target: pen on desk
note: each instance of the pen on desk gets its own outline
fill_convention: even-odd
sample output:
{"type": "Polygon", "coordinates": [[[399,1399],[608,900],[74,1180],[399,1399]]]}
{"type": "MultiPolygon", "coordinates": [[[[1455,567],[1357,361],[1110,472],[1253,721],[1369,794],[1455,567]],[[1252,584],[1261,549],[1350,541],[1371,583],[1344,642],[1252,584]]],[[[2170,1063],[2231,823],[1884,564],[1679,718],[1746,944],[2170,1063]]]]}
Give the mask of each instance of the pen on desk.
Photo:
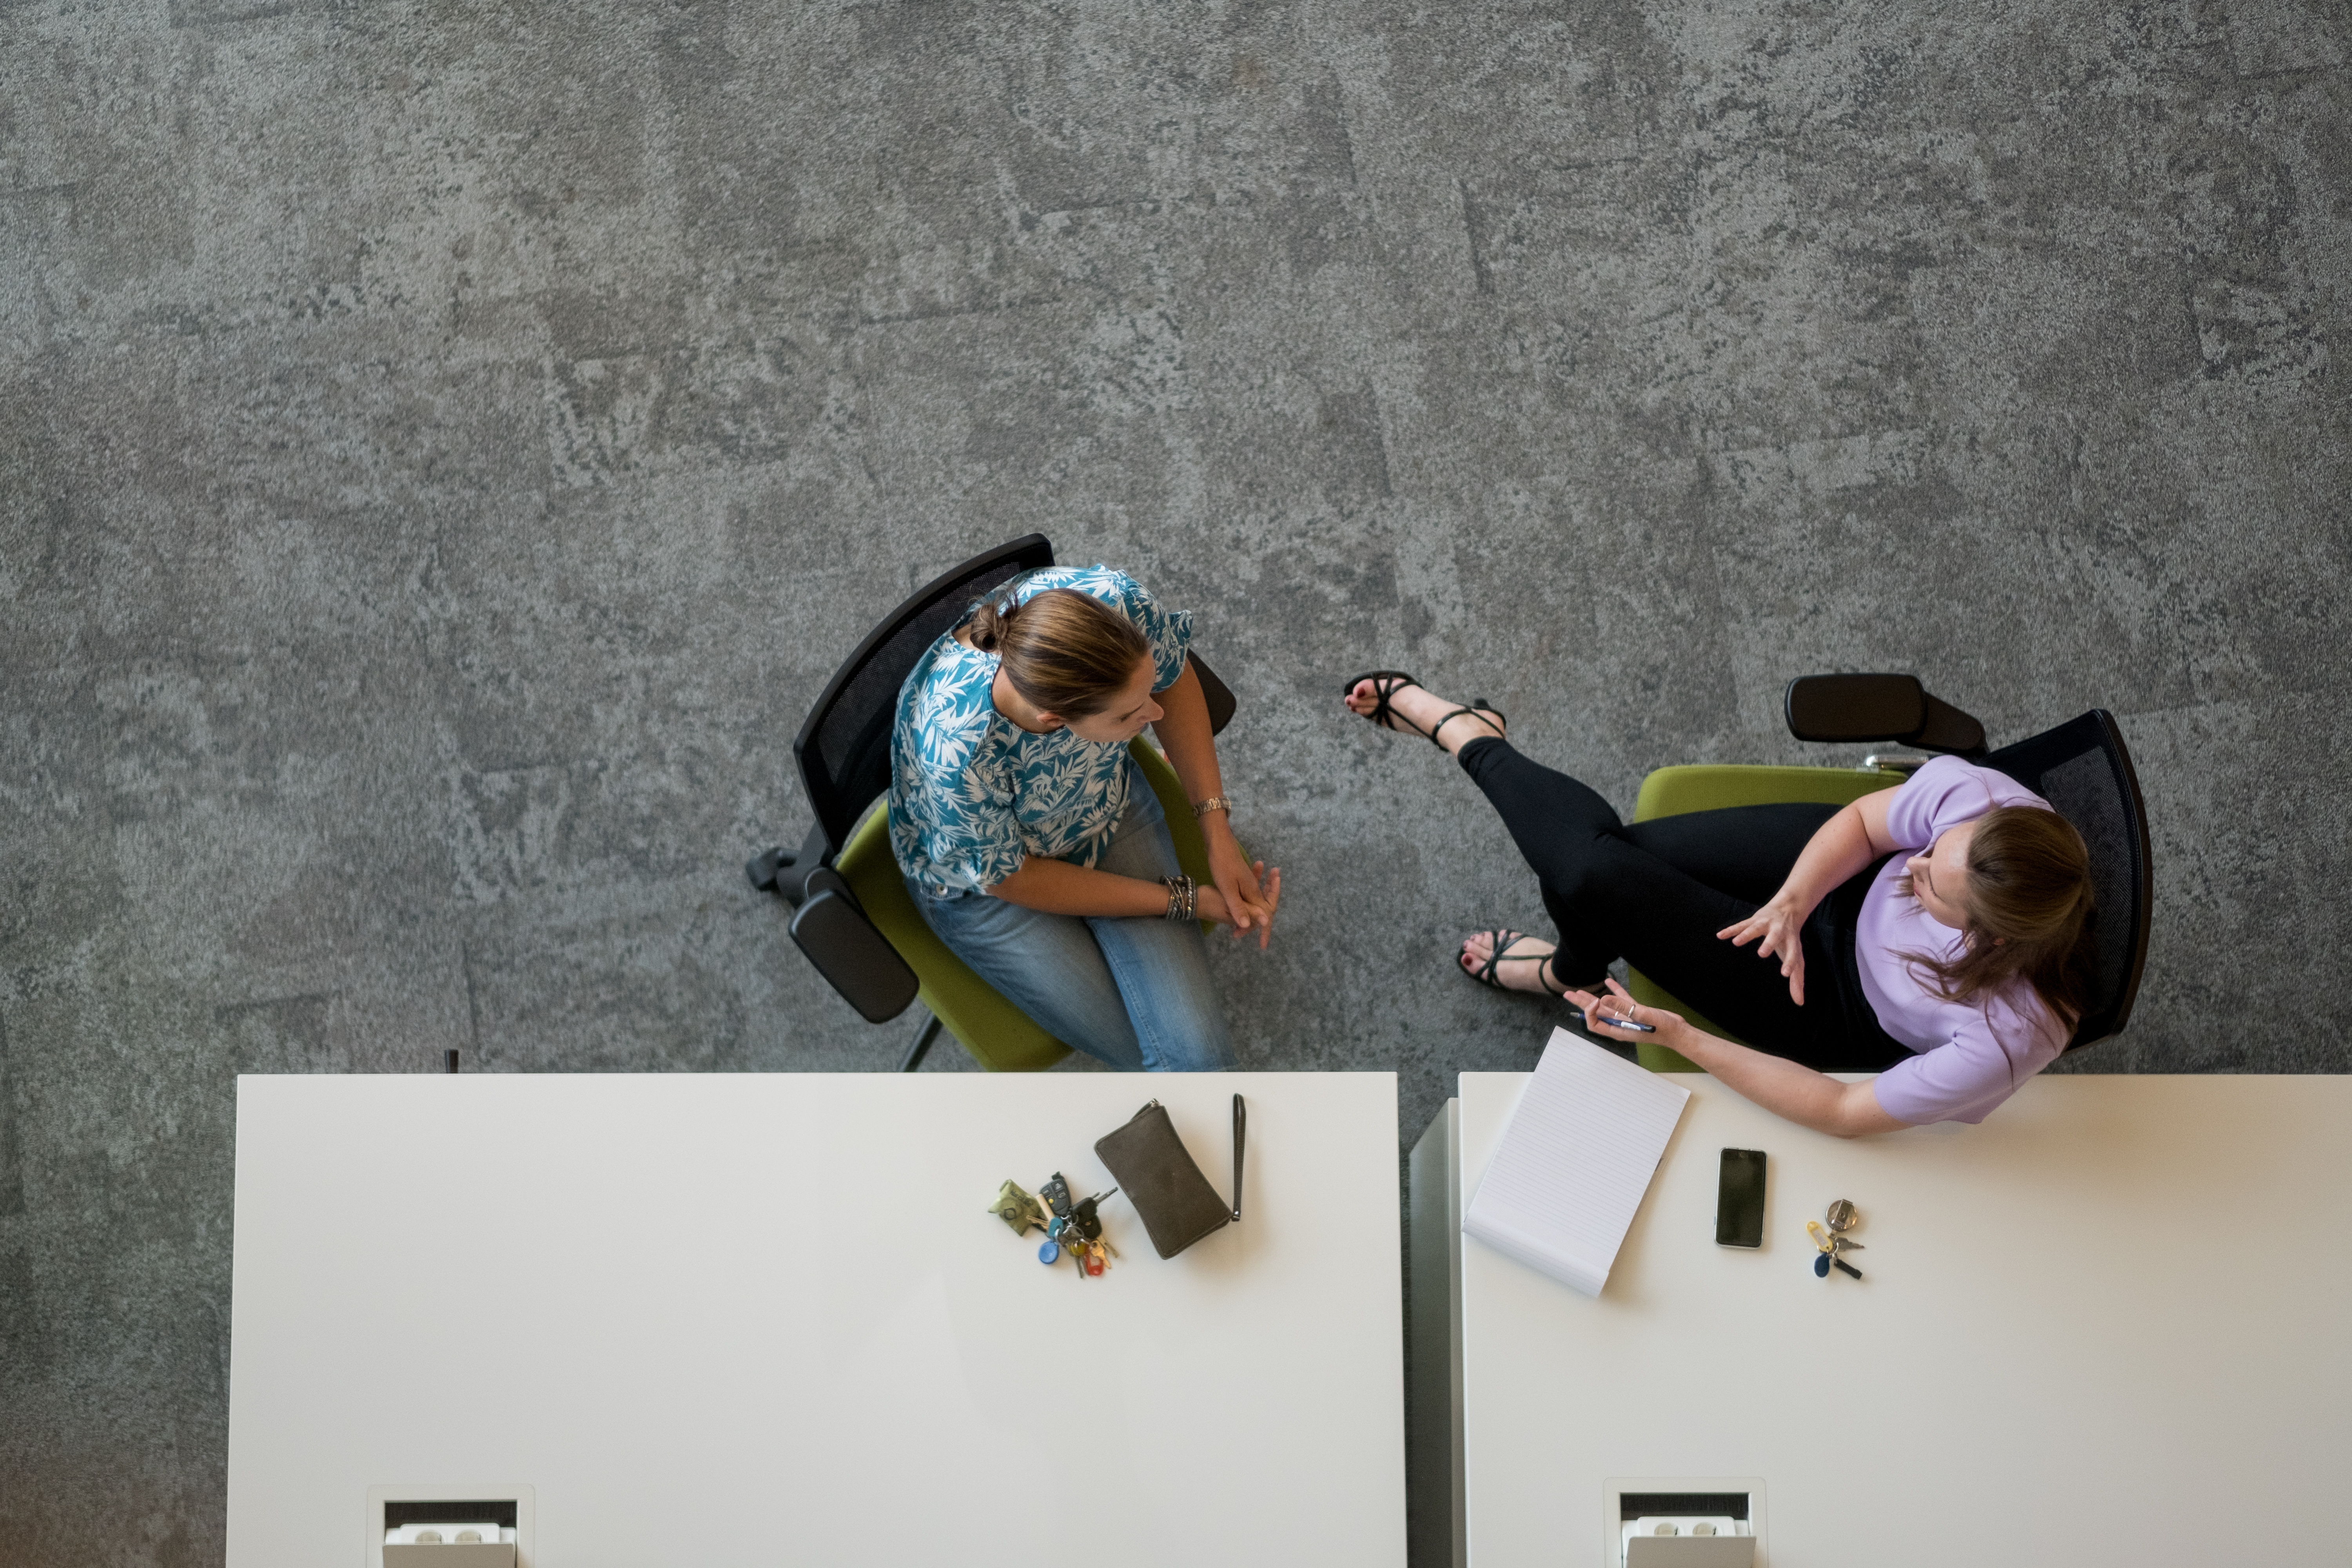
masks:
{"type": "MultiPolygon", "coordinates": [[[[1604,1018],[1601,1022],[1606,1026],[1637,1032],[1655,1034],[1656,1030],[1654,1026],[1634,1021],[1628,1018],[1604,1018]]],[[[1577,1022],[1590,1026],[1583,1009],[1570,1007],[1569,1012],[1577,1022]]]]}

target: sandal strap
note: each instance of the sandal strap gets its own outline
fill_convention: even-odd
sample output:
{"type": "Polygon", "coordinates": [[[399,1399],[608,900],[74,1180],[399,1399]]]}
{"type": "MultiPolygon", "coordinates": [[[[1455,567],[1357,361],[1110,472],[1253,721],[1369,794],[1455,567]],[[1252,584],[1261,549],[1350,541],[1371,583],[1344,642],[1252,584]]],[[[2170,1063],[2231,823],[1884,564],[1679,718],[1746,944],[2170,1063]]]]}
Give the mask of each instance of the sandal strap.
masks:
{"type": "Polygon", "coordinates": [[[1523,933],[1510,932],[1499,928],[1487,931],[1490,942],[1490,952],[1486,961],[1474,974],[1474,978],[1486,984],[1501,989],[1496,973],[1499,963],[1504,961],[1507,947],[1516,942],[1523,933]]]}
{"type": "Polygon", "coordinates": [[[1375,670],[1356,677],[1349,682],[1346,690],[1352,691],[1357,684],[1368,680],[1372,683],[1376,704],[1374,710],[1362,717],[1379,726],[1396,731],[1429,735],[1394,710],[1390,700],[1396,693],[1408,687],[1421,687],[1419,680],[1408,672],[1397,670],[1375,670]]]}
{"type": "Polygon", "coordinates": [[[1507,722],[1502,714],[1483,700],[1478,700],[1469,706],[1455,709],[1443,716],[1427,733],[1430,740],[1443,749],[1437,736],[1446,723],[1463,716],[1473,716],[1487,721],[1496,739],[1503,739],[1502,728],[1507,722]]]}
{"type": "MultiPolygon", "coordinates": [[[[1481,983],[1499,990],[1505,989],[1496,973],[1502,962],[1548,962],[1555,955],[1552,952],[1538,954],[1513,954],[1507,950],[1520,941],[1530,940],[1529,933],[1496,928],[1486,933],[1490,937],[1490,956],[1473,976],[1481,983]]],[[[1565,995],[1565,989],[1555,993],[1545,981],[1540,967],[1538,973],[1538,984],[1546,994],[1554,996],[1565,995]]]]}

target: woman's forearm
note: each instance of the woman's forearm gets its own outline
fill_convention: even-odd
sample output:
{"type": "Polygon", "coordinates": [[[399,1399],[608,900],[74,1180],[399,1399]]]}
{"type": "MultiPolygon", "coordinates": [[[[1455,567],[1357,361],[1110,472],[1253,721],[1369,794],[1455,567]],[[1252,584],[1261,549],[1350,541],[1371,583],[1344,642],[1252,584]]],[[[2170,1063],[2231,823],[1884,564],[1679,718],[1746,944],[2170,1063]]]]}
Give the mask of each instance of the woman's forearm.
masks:
{"type": "Polygon", "coordinates": [[[1831,891],[1867,866],[1874,858],[1871,839],[1857,804],[1848,804],[1815,831],[1792,867],[1774,900],[1807,915],[1831,891]]]}
{"type": "Polygon", "coordinates": [[[1906,1125],[1880,1108],[1870,1082],[1847,1084],[1799,1064],[1723,1039],[1685,1024],[1669,1031],[1671,1047],[1745,1098],[1780,1117],[1822,1132],[1846,1138],[1900,1130],[1906,1125]]]}
{"type": "Polygon", "coordinates": [[[1234,924],[1236,932],[1255,929],[1262,948],[1266,943],[1279,894],[1279,868],[1262,881],[1263,865],[1250,862],[1234,835],[1230,810],[1223,807],[1202,814],[1200,805],[1223,796],[1223,786],[1204,689],[1193,663],[1188,657],[1179,679],[1155,695],[1163,711],[1155,727],[1163,751],[1189,800],[1194,805],[1220,913],[1213,918],[1234,924]]]}
{"type": "Polygon", "coordinates": [[[1042,912],[1076,916],[1144,917],[1163,915],[1168,909],[1169,890],[1160,883],[1077,866],[1059,859],[1032,856],[1015,873],[988,889],[989,895],[1042,912]]]}
{"type": "Polygon", "coordinates": [[[1164,713],[1153,726],[1165,753],[1191,801],[1197,803],[1223,795],[1222,778],[1204,693],[1189,658],[1178,680],[1154,695],[1164,713]]]}

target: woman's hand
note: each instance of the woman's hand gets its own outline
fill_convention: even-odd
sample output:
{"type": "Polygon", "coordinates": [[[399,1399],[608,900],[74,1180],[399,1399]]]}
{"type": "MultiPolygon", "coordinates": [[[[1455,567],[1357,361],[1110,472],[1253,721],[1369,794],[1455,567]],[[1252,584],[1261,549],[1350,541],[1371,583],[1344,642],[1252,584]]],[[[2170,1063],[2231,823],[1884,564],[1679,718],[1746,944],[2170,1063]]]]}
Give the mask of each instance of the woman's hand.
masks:
{"type": "Polygon", "coordinates": [[[1730,940],[1735,946],[1743,946],[1751,941],[1758,941],[1757,957],[1780,956],[1782,974],[1789,980],[1792,1001],[1801,1007],[1803,1004],[1804,955],[1801,936],[1803,924],[1811,910],[1801,908],[1785,889],[1747,920],[1717,931],[1718,938],[1730,940]]]}
{"type": "MultiPolygon", "coordinates": [[[[1195,910],[1196,918],[1235,928],[1233,934],[1238,939],[1241,931],[1234,918],[1234,910],[1220,889],[1213,886],[1203,885],[1197,888],[1195,910]]],[[[1266,921],[1262,915],[1256,921],[1262,950],[1271,932],[1266,921]]],[[[1278,871],[1273,875],[1278,879],[1278,871]]]]}
{"type": "Polygon", "coordinates": [[[1811,835],[1780,890],[1752,916],[1717,933],[1739,947],[1755,940],[1758,957],[1779,957],[1794,1002],[1802,1006],[1804,958],[1801,936],[1803,923],[1822,898],[1869,865],[1874,857],[1895,850],[1887,827],[1889,804],[1896,790],[1879,790],[1843,807],[1811,835]]]}
{"type": "Polygon", "coordinates": [[[1612,978],[1606,982],[1607,995],[1599,995],[1580,990],[1568,990],[1564,997],[1583,1011],[1586,1029],[1602,1039],[1615,1039],[1633,1043],[1647,1041],[1679,1050],[1678,1042],[1696,1032],[1682,1016],[1665,1010],[1636,1005],[1620,984],[1612,978]],[[1620,1027],[1620,1020],[1629,1019],[1652,1026],[1655,1033],[1649,1035],[1620,1027]]]}
{"type": "Polygon", "coordinates": [[[1605,997],[1579,990],[1567,993],[1567,999],[1583,1009],[1588,1031],[1599,1039],[1653,1042],[1668,1047],[1757,1105],[1801,1125],[1844,1139],[1903,1129],[1906,1124],[1886,1113],[1876,1100],[1873,1082],[1845,1083],[1793,1062],[1710,1035],[1667,1010],[1635,1005],[1619,984],[1611,979],[1605,997]],[[1654,1026],[1657,1033],[1646,1036],[1622,1028],[1616,1021],[1627,1017],[1654,1026]]]}
{"type": "Polygon", "coordinates": [[[1200,910],[1202,915],[1234,926],[1236,939],[1244,931],[1256,930],[1263,951],[1270,939],[1271,924],[1280,899],[1280,869],[1268,871],[1264,861],[1251,862],[1245,858],[1223,813],[1213,813],[1202,822],[1210,867],[1223,913],[1211,914],[1208,889],[1202,889],[1200,910]]]}

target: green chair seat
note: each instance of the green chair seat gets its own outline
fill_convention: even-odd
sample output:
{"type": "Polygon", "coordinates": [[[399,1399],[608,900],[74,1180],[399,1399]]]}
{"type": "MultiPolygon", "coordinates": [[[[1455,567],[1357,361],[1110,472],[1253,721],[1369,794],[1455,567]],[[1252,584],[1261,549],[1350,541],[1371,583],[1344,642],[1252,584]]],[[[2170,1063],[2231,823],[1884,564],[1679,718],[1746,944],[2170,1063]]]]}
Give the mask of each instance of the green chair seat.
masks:
{"type": "MultiPolygon", "coordinates": [[[[1694,812],[1756,805],[1794,803],[1841,805],[1903,782],[1905,775],[1888,771],[1729,764],[1702,764],[1665,767],[1648,773],[1640,790],[1633,819],[1636,823],[1694,812]]],[[[1629,973],[1627,989],[1638,1004],[1676,1012],[1696,1027],[1726,1038],[1738,1037],[1711,1022],[1635,970],[1629,973]]],[[[1697,1068],[1678,1053],[1661,1046],[1641,1044],[1636,1048],[1641,1064],[1654,1071],[1698,1071],[1697,1068]]]]}
{"type": "MultiPolygon", "coordinates": [[[[856,826],[835,864],[870,921],[915,972],[919,984],[919,998],[983,1068],[992,1071],[1034,1071],[1050,1068],[1069,1054],[1070,1047],[1046,1032],[955,956],[922,919],[906,888],[889,842],[887,812],[878,802],[856,826]]],[[[1129,747],[1162,805],[1182,870],[1200,882],[1210,883],[1203,837],[1180,780],[1157,749],[1139,737],[1129,747]]]]}

